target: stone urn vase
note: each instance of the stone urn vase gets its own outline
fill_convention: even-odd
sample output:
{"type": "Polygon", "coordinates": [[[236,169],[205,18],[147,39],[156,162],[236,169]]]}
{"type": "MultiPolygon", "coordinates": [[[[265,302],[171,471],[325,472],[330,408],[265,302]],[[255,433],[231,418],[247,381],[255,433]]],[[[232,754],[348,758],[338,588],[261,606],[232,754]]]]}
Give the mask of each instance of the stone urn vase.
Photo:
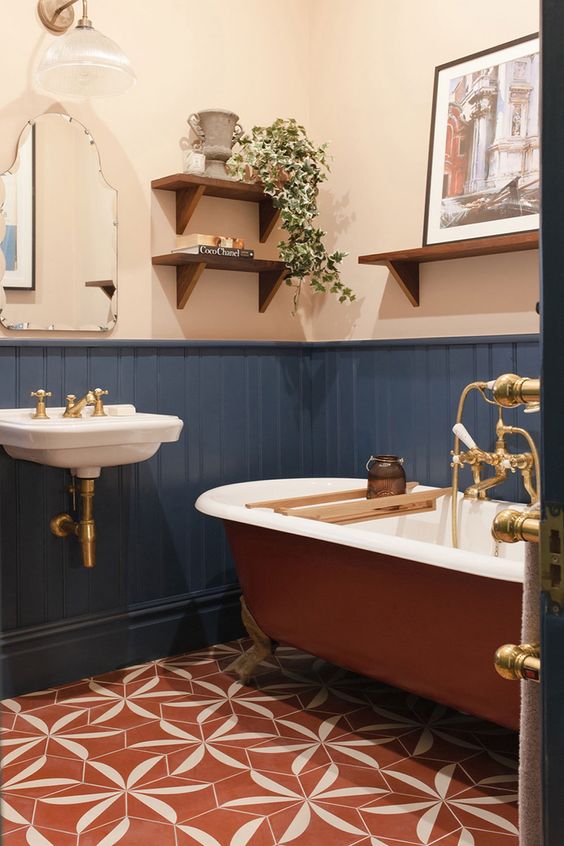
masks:
{"type": "Polygon", "coordinates": [[[199,150],[204,153],[206,160],[205,176],[213,178],[224,179],[230,178],[226,170],[225,164],[232,154],[232,148],[244,131],[238,121],[238,115],[230,111],[221,109],[206,109],[189,115],[188,122],[198,138],[193,145],[194,149],[199,150]]]}

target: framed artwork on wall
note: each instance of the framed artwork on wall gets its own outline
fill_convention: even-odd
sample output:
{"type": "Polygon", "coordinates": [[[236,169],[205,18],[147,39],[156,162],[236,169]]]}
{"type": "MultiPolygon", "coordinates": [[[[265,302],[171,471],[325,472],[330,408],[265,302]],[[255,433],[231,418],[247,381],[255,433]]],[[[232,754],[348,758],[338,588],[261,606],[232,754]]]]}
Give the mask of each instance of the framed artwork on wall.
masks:
{"type": "Polygon", "coordinates": [[[534,230],[539,226],[540,191],[539,170],[539,35],[532,35],[449,63],[436,68],[433,104],[425,212],[424,245],[443,243],[534,230]]]}
{"type": "Polygon", "coordinates": [[[4,218],[5,232],[0,248],[4,254],[6,268],[2,282],[3,288],[14,290],[35,290],[34,236],[35,218],[35,130],[31,125],[26,131],[27,135],[19,148],[19,156],[13,168],[0,176],[4,187],[4,199],[0,207],[0,212],[4,218]]]}

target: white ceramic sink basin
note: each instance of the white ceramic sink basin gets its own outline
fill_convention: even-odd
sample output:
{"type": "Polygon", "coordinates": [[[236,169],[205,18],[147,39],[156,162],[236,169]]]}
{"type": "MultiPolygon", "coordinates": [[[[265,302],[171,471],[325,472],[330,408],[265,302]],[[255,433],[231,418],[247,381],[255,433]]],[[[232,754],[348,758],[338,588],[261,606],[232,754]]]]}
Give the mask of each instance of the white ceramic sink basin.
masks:
{"type": "Polygon", "coordinates": [[[0,443],[11,457],[51,466],[69,469],[80,478],[98,478],[102,467],[116,466],[144,461],[154,455],[162,443],[178,441],[183,425],[182,420],[175,416],[147,413],[138,413],[133,405],[106,405],[107,417],[92,417],[92,408],[84,409],[82,418],[63,418],[64,408],[47,408],[48,420],[32,419],[34,409],[0,409],[0,443]]]}

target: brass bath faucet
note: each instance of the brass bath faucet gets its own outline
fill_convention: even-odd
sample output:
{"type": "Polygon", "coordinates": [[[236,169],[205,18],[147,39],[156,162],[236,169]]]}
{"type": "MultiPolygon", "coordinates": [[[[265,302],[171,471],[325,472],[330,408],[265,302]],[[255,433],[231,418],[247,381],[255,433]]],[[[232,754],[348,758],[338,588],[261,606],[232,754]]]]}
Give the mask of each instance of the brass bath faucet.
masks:
{"type": "Polygon", "coordinates": [[[471,499],[486,499],[487,491],[500,484],[507,478],[508,472],[521,472],[525,489],[529,495],[532,507],[538,508],[539,496],[540,465],[537,449],[532,437],[524,428],[506,425],[503,419],[503,408],[527,404],[531,408],[538,405],[540,398],[540,380],[523,378],[513,374],[506,374],[491,382],[474,382],[466,386],[460,397],[455,425],[453,431],[455,438],[451,465],[453,469],[452,542],[454,548],[458,547],[458,510],[456,502],[460,466],[469,465],[473,475],[473,484],[466,488],[464,496],[471,499]],[[474,441],[462,423],[463,410],[467,396],[472,390],[477,390],[486,403],[498,406],[498,420],[496,426],[496,443],[493,452],[483,451],[474,441]],[[506,435],[521,435],[527,442],[530,451],[519,453],[508,452],[505,441],[506,435]],[[482,469],[486,464],[494,468],[494,475],[482,480],[482,469]],[[460,450],[461,441],[468,448],[465,452],[460,450]]]}
{"type": "Polygon", "coordinates": [[[510,470],[514,474],[518,469],[522,474],[524,487],[529,495],[532,504],[538,500],[538,492],[532,478],[534,470],[535,481],[538,485],[539,462],[535,444],[527,431],[519,427],[509,426],[504,423],[502,415],[502,408],[499,407],[496,428],[496,444],[493,452],[487,452],[481,449],[472,441],[463,425],[459,422],[454,428],[454,433],[470,448],[465,452],[453,453],[452,465],[467,465],[471,467],[474,481],[464,492],[466,498],[483,499],[487,496],[486,492],[505,481],[510,470]],[[510,434],[522,435],[527,441],[531,452],[511,453],[506,448],[505,437],[510,434]],[[488,465],[494,468],[494,475],[481,480],[481,465],[488,465]]]}
{"type": "Polygon", "coordinates": [[[80,418],[85,407],[90,406],[94,406],[93,417],[100,417],[107,416],[103,406],[102,397],[109,394],[108,390],[104,390],[99,387],[94,390],[88,390],[84,396],[78,400],[74,394],[67,395],[66,400],[66,408],[63,417],[70,418],[80,418]]]}

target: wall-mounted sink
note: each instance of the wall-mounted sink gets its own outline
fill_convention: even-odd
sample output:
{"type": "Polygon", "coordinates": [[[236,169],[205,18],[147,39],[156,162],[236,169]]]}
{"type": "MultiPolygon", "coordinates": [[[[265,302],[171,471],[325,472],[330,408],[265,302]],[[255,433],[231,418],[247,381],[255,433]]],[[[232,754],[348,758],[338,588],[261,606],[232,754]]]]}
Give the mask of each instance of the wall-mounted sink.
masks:
{"type": "Polygon", "coordinates": [[[64,408],[48,408],[49,419],[33,419],[34,409],[0,409],[0,443],[11,457],[55,467],[66,468],[80,478],[97,479],[102,467],[122,465],[143,461],[154,455],[162,443],[177,442],[184,424],[178,417],[160,414],[138,413],[133,405],[106,405],[107,417],[93,417],[91,408],[85,409],[82,417],[76,418],[63,417],[64,408]]]}

